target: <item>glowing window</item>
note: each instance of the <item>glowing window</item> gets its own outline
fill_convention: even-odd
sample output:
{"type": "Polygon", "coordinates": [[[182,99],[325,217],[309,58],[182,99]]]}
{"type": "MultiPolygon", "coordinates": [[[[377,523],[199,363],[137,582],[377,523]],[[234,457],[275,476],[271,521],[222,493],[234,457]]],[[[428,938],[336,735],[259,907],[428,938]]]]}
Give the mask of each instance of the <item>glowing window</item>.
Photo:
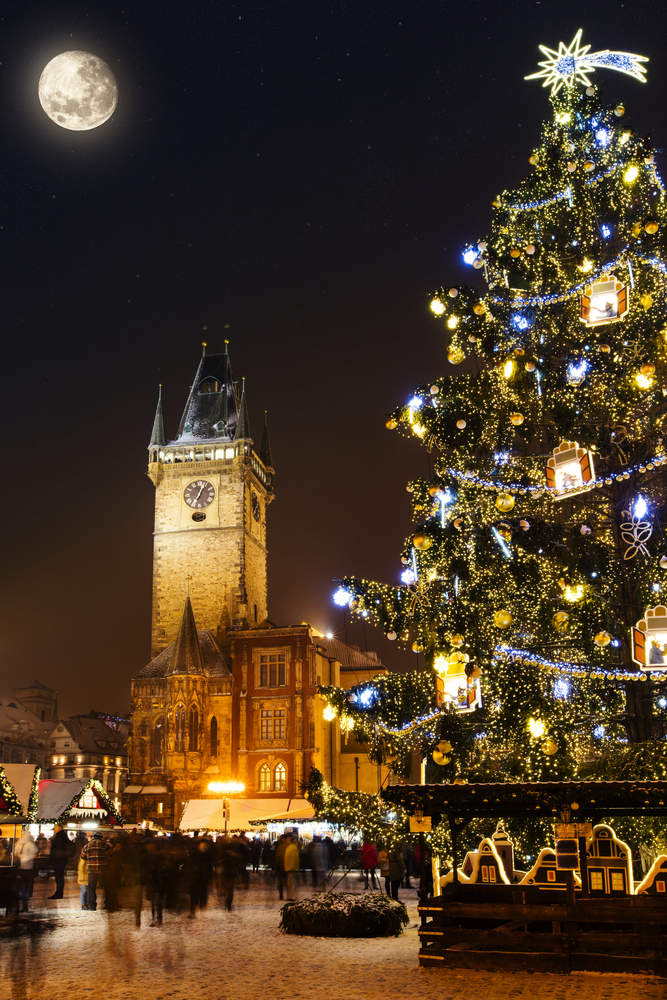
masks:
{"type": "Polygon", "coordinates": [[[490,882],[496,882],[496,871],[495,867],[491,866],[489,868],[489,878],[490,882]]]}
{"type": "Polygon", "coordinates": [[[623,872],[611,872],[611,892],[625,892],[625,880],[623,872]]]}
{"type": "Polygon", "coordinates": [[[261,739],[266,740],[270,740],[277,739],[281,740],[285,738],[285,710],[262,710],[261,715],[261,739]]]}
{"type": "Polygon", "coordinates": [[[547,881],[550,882],[556,882],[556,871],[552,869],[548,869],[550,870],[547,870],[547,881]]]}
{"type": "Polygon", "coordinates": [[[274,791],[285,791],[287,786],[286,777],[287,779],[286,769],[283,763],[277,763],[275,770],[275,776],[274,791]]]}
{"type": "Polygon", "coordinates": [[[488,866],[482,866],[482,881],[486,883],[489,879],[488,878],[488,866]]]}
{"type": "Polygon", "coordinates": [[[665,881],[659,880],[660,881],[656,881],[656,891],[664,894],[666,885],[665,881]]]}
{"type": "Polygon", "coordinates": [[[590,872],[590,889],[593,891],[604,891],[604,887],[603,876],[602,872],[590,872]]]}
{"type": "Polygon", "coordinates": [[[259,775],[258,790],[264,792],[271,791],[271,779],[272,777],[271,770],[268,764],[264,763],[259,767],[259,775]]]}

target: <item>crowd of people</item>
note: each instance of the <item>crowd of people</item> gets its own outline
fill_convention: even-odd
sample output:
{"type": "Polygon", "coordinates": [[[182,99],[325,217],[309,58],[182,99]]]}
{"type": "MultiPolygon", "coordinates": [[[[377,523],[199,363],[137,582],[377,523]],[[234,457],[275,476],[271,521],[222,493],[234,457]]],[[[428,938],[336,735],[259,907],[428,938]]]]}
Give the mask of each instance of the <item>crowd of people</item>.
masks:
{"type": "Polygon", "coordinates": [[[176,833],[169,836],[156,836],[152,832],[134,829],[130,832],[79,831],[74,838],[56,824],[51,841],[42,835],[34,838],[27,828],[14,847],[14,865],[17,889],[16,902],[27,913],[36,875],[40,868],[52,869],[56,889],[49,899],[64,899],[65,872],[69,863],[76,869],[81,910],[94,911],[101,905],[97,891],[104,890],[104,907],[109,913],[121,909],[120,892],[123,888],[123,903],[134,910],[136,926],[140,925],[144,899],[150,904],[151,926],[161,925],[165,910],[189,909],[188,918],[193,919],[208,903],[211,893],[231,912],[236,888],[248,890],[250,882],[249,867],[254,874],[263,869],[273,874],[280,899],[296,900],[298,881],[309,873],[313,889],[321,888],[334,870],[341,869],[342,873],[360,871],[366,889],[377,889],[382,878],[386,893],[397,900],[399,887],[412,888],[410,879],[419,863],[419,848],[405,842],[399,849],[367,841],[346,843],[342,840],[316,836],[306,844],[292,830],[273,840],[257,836],[250,839],[243,833],[214,837],[206,833],[192,837],[176,833]]]}

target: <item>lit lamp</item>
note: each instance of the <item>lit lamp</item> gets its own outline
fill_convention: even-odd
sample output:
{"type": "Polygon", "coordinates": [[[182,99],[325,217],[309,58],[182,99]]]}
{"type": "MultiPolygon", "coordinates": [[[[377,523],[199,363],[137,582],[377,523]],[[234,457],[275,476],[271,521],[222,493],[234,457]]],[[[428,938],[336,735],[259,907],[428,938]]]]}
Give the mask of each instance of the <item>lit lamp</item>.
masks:
{"type": "Polygon", "coordinates": [[[667,610],[665,606],[660,605],[653,608],[647,608],[644,617],[632,630],[632,659],[645,671],[667,671],[667,610]]]}
{"type": "Polygon", "coordinates": [[[629,295],[627,287],[613,275],[602,275],[599,280],[586,287],[581,297],[581,311],[580,318],[588,326],[602,325],[622,319],[627,312],[629,301],[629,295]]]}
{"type": "Polygon", "coordinates": [[[565,493],[582,492],[588,483],[594,480],[593,456],[586,448],[580,448],[577,442],[563,441],[554,449],[553,456],[548,459],[546,471],[547,486],[554,489],[559,493],[565,493]]]}
{"type": "Polygon", "coordinates": [[[226,796],[232,794],[245,792],[245,786],[242,782],[228,781],[226,782],[214,781],[209,783],[207,787],[209,792],[226,796]]]}

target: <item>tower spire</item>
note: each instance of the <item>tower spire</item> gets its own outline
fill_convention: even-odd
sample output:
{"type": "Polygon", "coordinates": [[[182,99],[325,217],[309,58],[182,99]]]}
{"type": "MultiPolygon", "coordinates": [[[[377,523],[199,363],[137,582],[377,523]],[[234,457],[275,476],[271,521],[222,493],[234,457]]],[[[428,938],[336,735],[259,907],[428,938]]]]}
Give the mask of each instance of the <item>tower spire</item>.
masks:
{"type": "Polygon", "coordinates": [[[166,444],[164,432],[161,392],[162,387],[160,383],[159,390],[158,401],[153,426],[149,447],[162,446],[166,444]]]}
{"type": "Polygon", "coordinates": [[[189,595],[189,576],[188,579],[188,591],[178,634],[167,672],[167,675],[180,674],[203,674],[204,670],[196,625],[189,595]]]}
{"type": "Polygon", "coordinates": [[[235,440],[247,439],[251,439],[245,389],[245,378],[242,379],[242,389],[241,398],[239,406],[239,413],[235,436],[235,440]]]}
{"type": "Polygon", "coordinates": [[[273,473],[274,471],[268,428],[268,414],[265,410],[265,422],[260,452],[260,459],[269,472],[273,473]]]}

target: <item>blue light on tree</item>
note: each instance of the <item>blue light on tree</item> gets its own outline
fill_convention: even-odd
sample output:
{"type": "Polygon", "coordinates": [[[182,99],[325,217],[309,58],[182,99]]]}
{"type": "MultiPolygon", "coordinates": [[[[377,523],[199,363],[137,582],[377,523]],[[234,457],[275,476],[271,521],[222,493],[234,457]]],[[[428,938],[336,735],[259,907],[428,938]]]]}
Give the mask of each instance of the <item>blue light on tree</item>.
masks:
{"type": "Polygon", "coordinates": [[[603,238],[608,239],[611,235],[611,228],[607,225],[602,225],[600,228],[601,234],[603,238]]]}
{"type": "Polygon", "coordinates": [[[416,582],[417,578],[416,574],[414,573],[412,569],[406,569],[401,575],[401,581],[407,585],[410,585],[416,582]]]}
{"type": "Polygon", "coordinates": [[[472,265],[478,255],[474,250],[468,250],[463,253],[463,259],[466,264],[472,265]]]}
{"type": "Polygon", "coordinates": [[[554,698],[563,699],[568,697],[570,693],[570,685],[568,681],[561,678],[554,683],[553,690],[554,698]]]}
{"type": "Polygon", "coordinates": [[[514,314],[511,319],[511,323],[514,329],[521,331],[528,329],[529,325],[529,320],[524,316],[520,314],[514,314]]]}
{"type": "Polygon", "coordinates": [[[419,396],[415,396],[409,401],[408,405],[410,409],[419,409],[423,405],[423,401],[419,396]]]}
{"type": "Polygon", "coordinates": [[[333,597],[334,603],[341,607],[349,605],[352,599],[352,595],[345,588],[341,587],[335,591],[333,597]]]}

